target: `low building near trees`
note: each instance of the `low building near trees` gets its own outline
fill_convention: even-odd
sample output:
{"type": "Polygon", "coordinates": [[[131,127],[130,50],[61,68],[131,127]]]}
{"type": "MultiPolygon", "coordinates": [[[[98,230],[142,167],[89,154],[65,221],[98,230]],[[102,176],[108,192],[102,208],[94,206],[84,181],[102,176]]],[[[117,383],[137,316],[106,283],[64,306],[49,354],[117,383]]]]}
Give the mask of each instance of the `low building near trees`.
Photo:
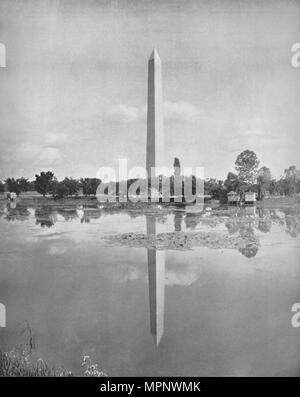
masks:
{"type": "Polygon", "coordinates": [[[233,191],[230,191],[227,195],[227,199],[229,204],[238,204],[240,201],[240,195],[233,191]]]}
{"type": "Polygon", "coordinates": [[[246,192],[244,196],[244,203],[248,205],[253,205],[256,201],[256,193],[254,192],[246,192]]]}

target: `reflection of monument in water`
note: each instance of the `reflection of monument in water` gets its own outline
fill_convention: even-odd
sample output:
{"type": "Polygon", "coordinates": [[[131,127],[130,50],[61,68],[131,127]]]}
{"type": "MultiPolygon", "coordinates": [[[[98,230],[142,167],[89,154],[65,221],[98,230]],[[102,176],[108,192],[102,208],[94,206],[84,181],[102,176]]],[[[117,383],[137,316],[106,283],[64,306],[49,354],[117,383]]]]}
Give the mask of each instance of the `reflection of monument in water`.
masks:
{"type": "MultiPolygon", "coordinates": [[[[147,248],[148,268],[149,296],[150,320],[150,325],[151,333],[154,337],[156,344],[158,345],[162,337],[164,330],[164,300],[165,278],[165,252],[161,250],[157,250],[156,248],[147,248]]],[[[146,216],[147,228],[147,235],[155,237],[156,235],[156,222],[155,217],[148,215],[146,216]]]]}
{"type": "Polygon", "coordinates": [[[4,304],[0,303],[0,327],[6,327],[6,309],[4,304]]]}

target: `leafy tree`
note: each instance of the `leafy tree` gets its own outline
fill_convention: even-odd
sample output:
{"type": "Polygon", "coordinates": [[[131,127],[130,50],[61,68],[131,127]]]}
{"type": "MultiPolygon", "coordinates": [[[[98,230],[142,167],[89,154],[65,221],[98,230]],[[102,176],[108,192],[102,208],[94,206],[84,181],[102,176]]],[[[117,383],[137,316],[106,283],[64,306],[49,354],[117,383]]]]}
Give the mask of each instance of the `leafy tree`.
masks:
{"type": "Polygon", "coordinates": [[[88,194],[90,184],[89,183],[88,178],[82,178],[80,179],[80,183],[82,190],[83,193],[86,197],[88,194]]]}
{"type": "Polygon", "coordinates": [[[271,172],[269,168],[265,166],[264,166],[260,168],[257,174],[258,195],[258,199],[262,199],[264,197],[265,193],[265,191],[269,189],[271,182],[271,172]]]}
{"type": "Polygon", "coordinates": [[[81,178],[80,183],[83,190],[83,194],[87,196],[88,195],[95,195],[98,187],[101,182],[101,180],[97,178],[81,178]]]}
{"type": "Polygon", "coordinates": [[[204,188],[205,194],[211,195],[213,199],[220,199],[220,195],[222,190],[223,190],[223,182],[219,180],[211,178],[204,181],[204,188]]]}
{"type": "Polygon", "coordinates": [[[101,179],[95,178],[91,178],[91,192],[90,194],[96,195],[97,189],[101,182],[101,179]]]}
{"type": "Polygon", "coordinates": [[[91,188],[91,186],[89,178],[82,178],[81,177],[80,182],[82,189],[84,195],[86,196],[88,195],[91,188]]]}
{"type": "Polygon", "coordinates": [[[41,172],[39,176],[37,173],[35,176],[35,187],[36,191],[44,196],[48,193],[50,193],[52,188],[51,183],[53,182],[54,174],[53,172],[49,171],[45,172],[41,172]]]}
{"type": "Polygon", "coordinates": [[[46,227],[50,228],[51,227],[55,224],[56,220],[55,212],[54,211],[53,206],[46,205],[35,209],[35,213],[36,223],[42,227],[46,227]]]}
{"type": "Polygon", "coordinates": [[[71,178],[65,177],[63,181],[61,182],[67,187],[68,191],[68,195],[73,195],[77,194],[80,188],[80,183],[78,180],[71,178]]]}
{"type": "Polygon", "coordinates": [[[6,186],[8,191],[16,193],[18,196],[21,192],[18,182],[13,178],[7,178],[5,181],[6,186]]]}
{"type": "Polygon", "coordinates": [[[54,180],[51,184],[51,192],[54,198],[56,199],[60,199],[66,197],[70,194],[67,186],[64,181],[58,182],[60,181],[54,180]]]}
{"type": "Polygon", "coordinates": [[[286,194],[286,179],[285,181],[284,177],[281,177],[277,182],[276,180],[275,188],[276,193],[281,195],[282,196],[286,194]]]}
{"type": "Polygon", "coordinates": [[[29,190],[30,184],[30,183],[27,178],[22,177],[16,180],[20,189],[21,192],[25,192],[29,190]]]}
{"type": "Polygon", "coordinates": [[[297,193],[297,187],[300,180],[300,171],[295,167],[297,166],[292,165],[287,170],[286,168],[284,172],[285,188],[285,194],[288,195],[293,195],[297,193]]]}
{"type": "Polygon", "coordinates": [[[239,179],[237,175],[231,172],[229,172],[225,181],[224,180],[224,185],[228,192],[233,191],[237,192],[238,191],[241,184],[239,179]]]}
{"type": "Polygon", "coordinates": [[[275,195],[273,194],[277,193],[277,183],[275,179],[271,179],[270,183],[269,184],[269,189],[270,195],[275,195]]]}
{"type": "Polygon", "coordinates": [[[35,189],[35,181],[33,180],[31,181],[29,181],[28,184],[28,190],[26,191],[34,191],[35,189]]]}
{"type": "Polygon", "coordinates": [[[1,180],[0,182],[0,193],[3,193],[5,190],[5,185],[1,180]]]}
{"type": "Polygon", "coordinates": [[[259,165],[259,161],[254,151],[248,150],[246,150],[244,151],[238,155],[235,163],[235,167],[238,173],[238,177],[240,181],[246,185],[253,185],[257,172],[258,167],[259,165]]]}

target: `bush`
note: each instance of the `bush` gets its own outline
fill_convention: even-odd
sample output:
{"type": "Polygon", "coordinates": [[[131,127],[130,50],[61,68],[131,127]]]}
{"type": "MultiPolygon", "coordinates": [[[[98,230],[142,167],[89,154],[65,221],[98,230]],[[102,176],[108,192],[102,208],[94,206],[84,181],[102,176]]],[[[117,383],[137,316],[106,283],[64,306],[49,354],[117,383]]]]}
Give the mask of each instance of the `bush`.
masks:
{"type": "Polygon", "coordinates": [[[41,172],[40,175],[35,175],[36,179],[35,180],[35,187],[36,191],[44,196],[51,191],[51,185],[53,181],[54,175],[55,174],[50,171],[46,171],[48,172],[41,172]]]}
{"type": "Polygon", "coordinates": [[[59,182],[55,181],[52,185],[52,189],[51,189],[53,197],[56,199],[61,199],[68,196],[69,194],[69,190],[67,186],[66,186],[64,182],[59,182]]]}
{"type": "MultiPolygon", "coordinates": [[[[8,353],[0,351],[0,377],[70,377],[74,376],[72,372],[62,367],[56,368],[48,366],[41,358],[33,362],[31,355],[32,351],[30,350],[17,348],[8,353]]],[[[89,356],[84,356],[82,364],[84,372],[82,376],[89,377],[107,377],[108,375],[104,372],[98,369],[98,364],[93,364],[89,356]]]]}
{"type": "Polygon", "coordinates": [[[55,369],[51,368],[40,359],[35,363],[31,363],[30,355],[25,350],[19,351],[17,349],[8,353],[0,351],[0,376],[3,377],[65,377],[72,376],[72,373],[64,368],[55,369]]]}

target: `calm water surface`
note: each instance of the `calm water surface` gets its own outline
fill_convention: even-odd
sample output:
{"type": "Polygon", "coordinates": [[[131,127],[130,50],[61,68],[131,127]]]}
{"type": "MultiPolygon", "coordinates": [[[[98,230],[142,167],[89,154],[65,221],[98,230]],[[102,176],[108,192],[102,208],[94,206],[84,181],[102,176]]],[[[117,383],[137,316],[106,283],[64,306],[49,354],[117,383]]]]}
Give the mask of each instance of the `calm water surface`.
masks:
{"type": "Polygon", "coordinates": [[[300,375],[300,329],[291,327],[291,306],[300,300],[300,212],[294,209],[260,210],[251,208],[243,211],[231,209],[220,215],[216,212],[196,216],[175,209],[163,215],[158,208],[150,216],[139,212],[108,212],[92,204],[81,206],[39,206],[31,208],[21,204],[9,206],[2,202],[0,217],[0,300],[7,308],[7,328],[0,328],[0,341],[3,348],[8,351],[24,341],[29,328],[34,336],[36,353],[53,365],[63,365],[77,374],[82,374],[82,356],[88,354],[109,376],[158,376],[162,375],[231,376],[300,375]],[[132,232],[147,233],[156,234],[170,232],[215,232],[225,235],[238,236],[251,242],[242,249],[195,247],[191,250],[159,250],[110,244],[104,237],[116,234],[132,232]]]}

